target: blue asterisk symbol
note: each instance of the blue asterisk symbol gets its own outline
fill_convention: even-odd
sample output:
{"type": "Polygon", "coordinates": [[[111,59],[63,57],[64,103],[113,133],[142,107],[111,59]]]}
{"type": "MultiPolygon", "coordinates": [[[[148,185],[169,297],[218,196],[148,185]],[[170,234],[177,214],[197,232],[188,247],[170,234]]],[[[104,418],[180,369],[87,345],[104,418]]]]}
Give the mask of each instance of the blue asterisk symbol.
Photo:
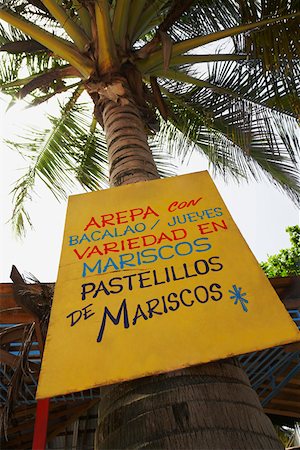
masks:
{"type": "Polygon", "coordinates": [[[230,299],[234,299],[234,305],[238,304],[240,301],[240,303],[242,307],[245,312],[248,312],[248,309],[246,305],[248,302],[248,300],[244,297],[247,295],[246,292],[242,292],[242,288],[240,286],[239,288],[235,285],[233,285],[233,290],[229,290],[229,293],[233,294],[230,298],[230,299]]]}

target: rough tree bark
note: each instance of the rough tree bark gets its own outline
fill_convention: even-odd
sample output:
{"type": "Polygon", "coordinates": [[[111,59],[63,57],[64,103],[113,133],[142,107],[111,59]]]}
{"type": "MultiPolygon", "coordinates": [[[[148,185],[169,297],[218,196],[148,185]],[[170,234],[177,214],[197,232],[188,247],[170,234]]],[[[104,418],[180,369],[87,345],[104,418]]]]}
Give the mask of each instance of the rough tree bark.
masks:
{"type": "MultiPolygon", "coordinates": [[[[264,413],[256,393],[250,386],[247,376],[234,358],[222,361],[188,368],[155,376],[147,377],[107,387],[101,389],[103,396],[100,406],[100,421],[96,436],[95,448],[100,449],[230,449],[256,450],[261,449],[282,449],[270,420],[264,413]]],[[[116,186],[158,178],[158,173],[149,147],[143,121],[125,80],[119,80],[114,85],[113,94],[102,87],[96,92],[91,89],[94,102],[96,116],[104,125],[108,147],[110,170],[110,186],[116,186]]]]}
{"type": "Polygon", "coordinates": [[[177,371],[127,382],[102,389],[103,398],[100,404],[100,422],[97,434],[98,449],[166,449],[223,450],[230,449],[253,450],[282,449],[270,420],[264,413],[256,393],[251,387],[245,373],[234,360],[230,359],[209,364],[196,366],[177,371]]]}

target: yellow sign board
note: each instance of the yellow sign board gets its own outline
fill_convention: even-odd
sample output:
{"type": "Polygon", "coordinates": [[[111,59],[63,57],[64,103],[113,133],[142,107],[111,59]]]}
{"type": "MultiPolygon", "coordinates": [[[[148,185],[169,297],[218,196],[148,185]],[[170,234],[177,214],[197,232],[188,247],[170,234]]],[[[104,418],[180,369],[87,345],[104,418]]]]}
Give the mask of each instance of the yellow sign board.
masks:
{"type": "Polygon", "coordinates": [[[51,315],[38,389],[37,398],[49,397],[162,372],[241,354],[299,340],[300,334],[249,249],[228,211],[208,173],[202,172],[161,180],[156,180],[70,197],[68,207],[59,272],[51,315]]]}

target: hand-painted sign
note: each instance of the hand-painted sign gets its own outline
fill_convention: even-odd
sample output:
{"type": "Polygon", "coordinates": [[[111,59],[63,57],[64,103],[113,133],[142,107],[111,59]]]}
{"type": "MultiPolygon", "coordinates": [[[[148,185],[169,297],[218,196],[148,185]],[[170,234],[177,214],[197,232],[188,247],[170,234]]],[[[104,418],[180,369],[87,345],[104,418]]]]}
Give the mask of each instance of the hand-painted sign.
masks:
{"type": "Polygon", "coordinates": [[[208,173],[202,172],[161,180],[157,180],[69,197],[69,202],[59,271],[37,395],[37,399],[78,391],[99,385],[108,384],[206,362],[299,340],[299,333],[239,232],[208,173]]]}

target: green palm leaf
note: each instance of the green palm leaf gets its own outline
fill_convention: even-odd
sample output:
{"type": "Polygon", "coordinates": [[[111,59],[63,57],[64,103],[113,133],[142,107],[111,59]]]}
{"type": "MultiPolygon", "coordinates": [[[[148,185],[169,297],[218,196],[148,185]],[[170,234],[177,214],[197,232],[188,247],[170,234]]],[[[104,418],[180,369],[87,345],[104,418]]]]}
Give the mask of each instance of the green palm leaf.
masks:
{"type": "Polygon", "coordinates": [[[82,111],[80,117],[76,116],[83,110],[75,104],[80,91],[77,90],[62,110],[59,119],[49,116],[49,120],[52,127],[42,130],[30,129],[27,134],[27,139],[19,143],[11,142],[7,142],[11,147],[19,151],[25,158],[29,160],[29,166],[28,170],[17,182],[13,190],[15,205],[13,213],[12,221],[18,233],[24,233],[24,225],[28,216],[25,210],[25,204],[31,197],[32,193],[37,177],[46,184],[57,199],[66,198],[66,192],[71,189],[74,185],[72,174],[76,152],[72,146],[73,142],[83,133],[82,127],[79,125],[82,118],[82,111]]]}
{"type": "Polygon", "coordinates": [[[93,118],[92,123],[87,133],[82,133],[76,140],[76,145],[74,174],[76,178],[83,187],[88,190],[96,190],[102,187],[107,187],[108,171],[108,167],[106,145],[104,134],[98,127],[95,118],[93,118]]]}
{"type": "Polygon", "coordinates": [[[173,122],[174,126],[171,136],[173,142],[172,146],[177,148],[177,156],[182,157],[196,150],[202,151],[208,158],[213,167],[225,176],[229,175],[246,177],[250,174],[257,179],[260,173],[259,168],[280,187],[286,191],[294,201],[300,202],[300,179],[296,161],[296,155],[299,150],[299,140],[297,136],[297,125],[295,120],[273,110],[266,108],[242,98],[232,98],[227,95],[221,96],[213,92],[209,93],[203,89],[190,89],[190,92],[184,94],[187,88],[177,84],[172,87],[173,92],[164,90],[165,95],[169,98],[169,107],[173,112],[173,122]],[[183,137],[175,139],[176,128],[183,137]],[[182,139],[187,135],[187,140],[183,146],[182,139]]]}
{"type": "MultiPolygon", "coordinates": [[[[28,95],[29,104],[34,105],[45,102],[60,93],[79,91],[86,87],[94,104],[95,116],[100,123],[105,93],[114,77],[124,77],[128,85],[149,136],[149,141],[162,176],[174,174],[176,164],[167,159],[162,149],[166,140],[172,139],[173,154],[180,159],[187,157],[194,151],[200,151],[207,156],[214,168],[225,176],[232,174],[234,178],[265,174],[297,202],[299,198],[299,179],[297,162],[299,157],[299,142],[296,119],[300,112],[299,92],[300,88],[299,49],[297,22],[299,11],[297,0],[284,1],[182,0],[178,3],[168,0],[98,1],[84,4],[80,1],[49,3],[50,12],[40,0],[9,0],[5,6],[13,15],[6,14],[7,20],[18,17],[23,20],[13,22],[30,34],[23,33],[9,26],[0,26],[0,55],[4,63],[0,66],[1,90],[13,97],[28,95]],[[160,137],[155,135],[160,122],[160,113],[167,123],[162,122],[160,137]],[[70,75],[66,60],[78,70],[70,75]],[[64,19],[68,18],[67,27],[62,26],[64,19]],[[206,45],[215,41],[214,47],[206,45]],[[29,36],[33,35],[42,45],[29,36]]],[[[61,118],[49,117],[51,128],[35,132],[36,140],[20,142],[17,146],[30,162],[28,172],[18,182],[14,191],[16,203],[15,216],[16,226],[21,230],[27,219],[24,203],[31,195],[36,179],[40,177],[58,198],[64,196],[77,182],[85,189],[97,189],[105,184],[107,173],[107,150],[101,126],[94,121],[91,107],[75,103],[75,94],[61,111],[61,118]]]]}

